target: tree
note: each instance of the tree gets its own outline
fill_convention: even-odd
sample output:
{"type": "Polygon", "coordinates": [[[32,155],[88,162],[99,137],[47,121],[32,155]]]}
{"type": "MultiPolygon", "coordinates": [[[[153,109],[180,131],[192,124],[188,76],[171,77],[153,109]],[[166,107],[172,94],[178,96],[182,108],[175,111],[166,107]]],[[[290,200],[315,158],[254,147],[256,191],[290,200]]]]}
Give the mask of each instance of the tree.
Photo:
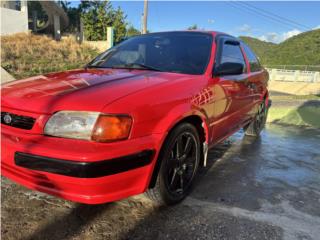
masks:
{"type": "Polygon", "coordinates": [[[188,27],[188,30],[197,30],[198,28],[197,24],[193,24],[192,26],[188,27]]]}
{"type": "Polygon", "coordinates": [[[114,27],[114,42],[120,41],[126,34],[126,28],[127,24],[126,20],[126,16],[120,7],[116,10],[114,10],[111,4],[108,0],[99,1],[97,0],[91,1],[81,1],[79,8],[81,12],[81,18],[84,25],[84,29],[85,39],[94,41],[99,40],[106,40],[107,36],[107,27],[114,27]]]}
{"type": "Polygon", "coordinates": [[[130,25],[127,30],[127,37],[136,36],[136,35],[140,35],[141,33],[140,31],[133,27],[133,25],[130,25]]]}
{"type": "Polygon", "coordinates": [[[81,10],[79,6],[75,7],[70,6],[72,2],[64,0],[59,0],[58,3],[63,9],[67,14],[69,19],[69,24],[67,28],[65,30],[66,32],[75,33],[73,32],[78,32],[80,24],[80,20],[81,10]]]}
{"type": "Polygon", "coordinates": [[[119,6],[118,9],[114,11],[113,12],[112,17],[113,17],[112,21],[112,25],[114,28],[114,41],[117,42],[121,41],[126,35],[127,31],[126,26],[127,28],[127,22],[125,21],[126,17],[126,16],[119,6]]]}
{"type": "Polygon", "coordinates": [[[83,22],[84,26],[84,30],[85,38],[88,40],[96,41],[97,40],[106,40],[107,34],[107,27],[112,25],[112,7],[110,2],[105,0],[106,1],[81,1],[80,7],[81,11],[81,18],[83,22]]]}

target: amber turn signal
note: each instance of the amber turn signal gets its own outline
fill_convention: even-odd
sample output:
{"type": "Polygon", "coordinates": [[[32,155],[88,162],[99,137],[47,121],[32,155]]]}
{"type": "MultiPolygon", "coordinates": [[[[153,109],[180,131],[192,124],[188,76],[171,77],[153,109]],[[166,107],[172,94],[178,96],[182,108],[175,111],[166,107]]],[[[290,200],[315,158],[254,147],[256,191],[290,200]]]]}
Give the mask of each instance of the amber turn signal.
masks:
{"type": "Polygon", "coordinates": [[[127,139],[129,136],[132,124],[132,119],[130,116],[120,115],[121,116],[113,115],[100,115],[95,125],[92,135],[92,139],[93,141],[102,142],[107,142],[120,140],[127,139]]]}

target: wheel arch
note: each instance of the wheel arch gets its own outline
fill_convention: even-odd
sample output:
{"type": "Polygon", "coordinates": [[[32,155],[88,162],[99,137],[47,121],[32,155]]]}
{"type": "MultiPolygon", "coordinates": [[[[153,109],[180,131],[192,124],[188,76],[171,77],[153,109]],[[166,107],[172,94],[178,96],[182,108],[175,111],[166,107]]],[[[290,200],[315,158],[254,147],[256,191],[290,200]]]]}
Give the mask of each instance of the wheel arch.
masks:
{"type": "Polygon", "coordinates": [[[155,186],[162,162],[161,161],[161,152],[169,134],[174,128],[183,123],[188,123],[192,124],[196,128],[199,135],[200,141],[200,145],[201,149],[200,151],[201,155],[200,161],[200,165],[203,165],[204,160],[203,155],[203,144],[201,144],[202,143],[208,143],[208,139],[209,133],[208,125],[203,117],[197,114],[191,114],[177,119],[168,129],[167,134],[163,142],[154,167],[151,178],[150,179],[148,187],[149,189],[154,187],[155,186]]]}

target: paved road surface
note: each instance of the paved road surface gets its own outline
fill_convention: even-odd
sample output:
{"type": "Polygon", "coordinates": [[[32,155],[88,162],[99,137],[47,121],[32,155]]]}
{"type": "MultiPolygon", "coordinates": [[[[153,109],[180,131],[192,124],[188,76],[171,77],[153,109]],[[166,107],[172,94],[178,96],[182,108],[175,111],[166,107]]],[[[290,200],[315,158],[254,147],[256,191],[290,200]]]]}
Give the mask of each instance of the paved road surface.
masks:
{"type": "Polygon", "coordinates": [[[195,190],[183,203],[173,207],[157,207],[141,196],[134,197],[114,203],[92,206],[77,204],[27,190],[2,178],[2,216],[2,239],[160,239],[284,239],[313,240],[320,239],[320,130],[303,129],[273,125],[269,125],[260,139],[244,138],[241,132],[234,135],[229,140],[210,151],[209,162],[209,167],[200,171],[195,190]]]}

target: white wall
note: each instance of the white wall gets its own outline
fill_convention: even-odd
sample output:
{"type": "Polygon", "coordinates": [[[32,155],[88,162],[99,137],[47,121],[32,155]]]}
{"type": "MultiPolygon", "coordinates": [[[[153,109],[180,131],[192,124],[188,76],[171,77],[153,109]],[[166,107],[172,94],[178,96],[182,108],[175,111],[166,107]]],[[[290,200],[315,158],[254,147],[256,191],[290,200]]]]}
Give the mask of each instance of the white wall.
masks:
{"type": "Polygon", "coordinates": [[[271,81],[275,81],[294,82],[315,82],[320,83],[320,72],[316,71],[306,71],[294,70],[274,69],[267,69],[269,73],[270,79],[271,81]]]}
{"type": "Polygon", "coordinates": [[[27,2],[25,1],[21,1],[21,11],[14,10],[12,9],[0,7],[1,22],[0,35],[7,35],[22,32],[27,32],[28,30],[28,21],[27,2]]]}

